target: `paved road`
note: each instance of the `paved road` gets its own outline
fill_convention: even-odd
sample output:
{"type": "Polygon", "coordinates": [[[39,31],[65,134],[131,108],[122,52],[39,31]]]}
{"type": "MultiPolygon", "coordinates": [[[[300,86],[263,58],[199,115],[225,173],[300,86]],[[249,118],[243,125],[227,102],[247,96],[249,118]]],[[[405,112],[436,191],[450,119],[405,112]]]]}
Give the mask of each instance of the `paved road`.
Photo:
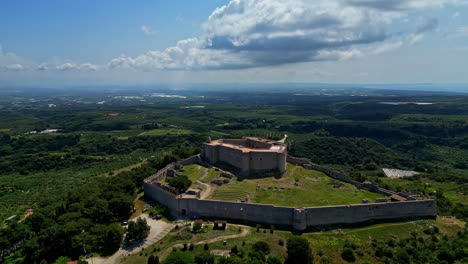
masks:
{"type": "Polygon", "coordinates": [[[139,217],[145,218],[149,226],[151,226],[150,232],[147,238],[137,243],[130,247],[121,247],[115,254],[108,258],[93,258],[93,264],[117,264],[120,262],[120,258],[130,254],[134,254],[140,252],[144,248],[155,243],[161,239],[175,227],[175,224],[167,223],[160,220],[154,220],[150,218],[147,214],[143,214],[139,217]]]}

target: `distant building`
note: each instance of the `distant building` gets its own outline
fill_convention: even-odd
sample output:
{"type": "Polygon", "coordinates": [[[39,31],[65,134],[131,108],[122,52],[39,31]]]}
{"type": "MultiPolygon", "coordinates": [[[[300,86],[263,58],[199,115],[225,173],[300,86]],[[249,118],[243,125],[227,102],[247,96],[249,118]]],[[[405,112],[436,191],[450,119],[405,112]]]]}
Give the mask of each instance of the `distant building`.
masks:
{"type": "Polygon", "coordinates": [[[13,215],[9,217],[5,220],[8,221],[12,221],[16,219],[17,217],[17,215],[13,215]]]}
{"type": "Polygon", "coordinates": [[[419,174],[418,172],[414,171],[403,170],[395,169],[384,168],[382,169],[385,175],[389,178],[398,178],[411,177],[419,174]]]}
{"type": "Polygon", "coordinates": [[[227,221],[225,220],[215,220],[214,223],[214,229],[222,229],[222,230],[226,229],[227,225],[227,221]]]}
{"type": "Polygon", "coordinates": [[[24,215],[24,219],[25,219],[33,214],[33,209],[27,209],[24,215]]]}
{"type": "Polygon", "coordinates": [[[59,131],[59,129],[47,129],[40,132],[40,134],[42,134],[55,133],[59,131]]]}
{"type": "Polygon", "coordinates": [[[240,170],[240,175],[247,176],[254,174],[270,172],[278,172],[283,173],[286,169],[286,165],[287,145],[277,141],[254,137],[245,137],[242,139],[222,139],[208,142],[203,144],[201,157],[204,160],[212,164],[224,163],[234,167],[240,170]]]}

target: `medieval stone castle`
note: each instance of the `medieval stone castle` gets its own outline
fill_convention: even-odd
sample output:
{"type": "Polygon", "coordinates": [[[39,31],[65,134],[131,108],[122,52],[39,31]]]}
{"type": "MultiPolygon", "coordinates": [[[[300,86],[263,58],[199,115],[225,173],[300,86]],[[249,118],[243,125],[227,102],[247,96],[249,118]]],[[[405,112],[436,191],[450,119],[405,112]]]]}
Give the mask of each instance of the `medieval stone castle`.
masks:
{"type": "Polygon", "coordinates": [[[240,170],[240,175],[247,176],[254,174],[277,171],[282,174],[286,169],[286,144],[271,140],[260,138],[246,137],[242,139],[222,139],[209,142],[203,144],[201,158],[212,164],[223,163],[228,164],[240,170]]]}
{"type": "Polygon", "coordinates": [[[300,231],[311,228],[335,225],[352,224],[381,220],[432,217],[436,217],[436,205],[435,200],[431,199],[418,200],[414,195],[402,192],[396,193],[379,187],[369,182],[360,183],[352,180],[348,175],[338,171],[312,163],[308,159],[298,158],[287,155],[286,144],[276,141],[259,138],[248,137],[241,139],[222,139],[208,142],[203,144],[201,154],[170,164],[155,174],[144,180],[144,189],[145,195],[166,206],[174,216],[179,217],[229,219],[249,223],[260,223],[293,228],[300,231]],[[321,171],[335,180],[349,183],[366,190],[382,194],[392,198],[390,199],[381,199],[373,203],[369,203],[334,206],[310,207],[286,207],[263,204],[209,200],[202,199],[199,195],[182,194],[177,190],[163,183],[164,177],[173,176],[175,170],[187,165],[198,164],[205,166],[211,166],[215,164],[225,164],[237,170],[239,176],[249,176],[260,173],[271,172],[283,173],[286,169],[286,162],[302,166],[307,169],[321,171]]]}

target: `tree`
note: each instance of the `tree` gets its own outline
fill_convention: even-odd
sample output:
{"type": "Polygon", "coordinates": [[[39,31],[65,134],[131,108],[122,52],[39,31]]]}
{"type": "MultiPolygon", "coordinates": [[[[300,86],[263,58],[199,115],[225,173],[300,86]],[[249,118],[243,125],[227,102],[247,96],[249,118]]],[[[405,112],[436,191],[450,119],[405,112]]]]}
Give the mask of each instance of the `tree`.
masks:
{"type": "Polygon", "coordinates": [[[281,259],[277,256],[269,256],[267,260],[267,264],[282,264],[282,263],[281,259]]]}
{"type": "Polygon", "coordinates": [[[252,249],[255,251],[258,251],[263,252],[264,255],[268,255],[270,252],[270,248],[268,244],[264,241],[257,241],[252,245],[252,249]]]}
{"type": "Polygon", "coordinates": [[[198,222],[194,222],[193,225],[192,230],[193,232],[197,232],[201,230],[202,226],[202,223],[198,222]]]}
{"type": "Polygon", "coordinates": [[[179,190],[183,193],[184,192],[189,188],[192,183],[188,178],[186,175],[180,175],[178,176],[173,178],[169,178],[168,181],[169,185],[179,190]]]}
{"type": "Polygon", "coordinates": [[[72,261],[73,260],[67,257],[63,256],[61,257],[59,257],[55,262],[54,260],[53,264],[68,264],[66,263],[72,261]]]}
{"type": "Polygon", "coordinates": [[[396,260],[400,263],[410,263],[410,257],[408,253],[404,249],[400,248],[401,249],[398,249],[395,255],[395,260],[396,260]]]}
{"type": "Polygon", "coordinates": [[[140,218],[138,218],[136,222],[129,222],[126,238],[127,241],[132,242],[146,238],[148,234],[151,227],[147,224],[146,219],[140,218]]]}
{"type": "Polygon", "coordinates": [[[242,259],[236,256],[233,256],[229,257],[221,257],[218,262],[218,264],[245,264],[245,261],[242,259]]]}
{"type": "Polygon", "coordinates": [[[299,263],[308,264],[312,262],[312,251],[310,247],[309,242],[304,238],[298,237],[296,236],[289,239],[288,238],[287,245],[287,253],[288,255],[285,264],[292,264],[299,263]]]}
{"type": "Polygon", "coordinates": [[[159,261],[159,257],[157,256],[151,255],[148,259],[147,264],[157,264],[161,263],[159,261]]]}
{"type": "Polygon", "coordinates": [[[105,236],[103,244],[103,253],[109,255],[119,249],[124,231],[122,227],[119,224],[115,223],[108,226],[107,227],[105,231],[105,236]]]}
{"type": "Polygon", "coordinates": [[[198,264],[214,264],[215,262],[215,260],[214,255],[206,251],[201,253],[200,253],[195,256],[195,263],[198,264]]]}
{"type": "Polygon", "coordinates": [[[350,262],[354,262],[356,259],[353,250],[350,248],[344,247],[341,253],[342,258],[347,261],[350,262]]]}
{"type": "Polygon", "coordinates": [[[236,255],[237,255],[239,251],[237,245],[235,245],[231,248],[231,252],[229,253],[236,255]]]}

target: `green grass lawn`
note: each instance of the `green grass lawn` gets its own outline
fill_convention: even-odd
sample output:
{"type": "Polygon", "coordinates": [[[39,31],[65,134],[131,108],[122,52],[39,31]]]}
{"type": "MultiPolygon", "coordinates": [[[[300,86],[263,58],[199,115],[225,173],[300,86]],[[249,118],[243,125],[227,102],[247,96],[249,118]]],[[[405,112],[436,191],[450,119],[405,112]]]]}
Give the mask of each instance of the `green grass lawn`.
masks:
{"type": "Polygon", "coordinates": [[[288,164],[286,173],[279,179],[271,177],[258,179],[232,180],[232,184],[216,187],[215,191],[207,199],[219,200],[234,201],[244,198],[248,195],[251,203],[256,203],[271,204],[281,206],[320,206],[350,204],[361,204],[363,199],[367,199],[372,203],[376,198],[385,197],[379,194],[357,189],[353,185],[345,184],[339,188],[333,188],[334,180],[320,172],[306,169],[300,166],[288,164]],[[258,184],[260,189],[256,190],[258,184]]]}
{"type": "Polygon", "coordinates": [[[185,166],[183,167],[184,171],[185,172],[179,172],[179,174],[184,175],[185,175],[193,182],[194,182],[199,179],[204,175],[206,168],[196,164],[192,165],[185,166]]]}
{"type": "Polygon", "coordinates": [[[209,183],[210,182],[221,174],[219,173],[221,172],[217,171],[213,170],[215,169],[210,168],[208,172],[208,174],[202,181],[206,183],[209,183]]]}
{"type": "Polygon", "coordinates": [[[220,172],[216,171],[212,168],[206,168],[197,164],[191,164],[193,165],[188,165],[183,167],[183,171],[176,172],[180,175],[184,175],[188,177],[192,182],[192,188],[199,185],[201,185],[196,183],[196,181],[202,178],[207,172],[206,177],[201,180],[203,182],[208,183],[216,177],[219,176],[220,172]]]}

